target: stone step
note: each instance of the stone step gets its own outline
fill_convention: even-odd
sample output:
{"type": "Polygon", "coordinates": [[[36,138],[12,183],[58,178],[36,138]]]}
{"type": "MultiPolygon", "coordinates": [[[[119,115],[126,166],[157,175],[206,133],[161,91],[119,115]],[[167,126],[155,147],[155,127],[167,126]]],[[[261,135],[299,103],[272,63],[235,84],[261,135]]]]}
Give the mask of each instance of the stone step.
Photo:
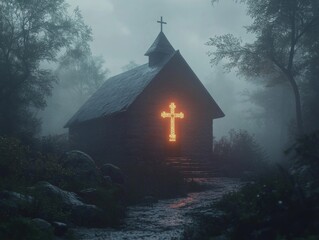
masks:
{"type": "Polygon", "coordinates": [[[210,178],[218,176],[218,173],[210,172],[191,172],[189,173],[181,173],[184,178],[210,178]]]}
{"type": "Polygon", "coordinates": [[[212,164],[204,162],[198,162],[182,163],[175,162],[173,163],[167,163],[167,165],[174,167],[197,167],[210,168],[214,168],[216,167],[212,164]]]}
{"type": "Polygon", "coordinates": [[[213,167],[213,165],[211,164],[206,163],[194,162],[187,163],[183,162],[185,163],[181,162],[183,163],[173,162],[175,163],[166,163],[166,165],[173,166],[173,167],[176,166],[195,166],[193,167],[200,166],[204,166],[211,167],[209,166],[213,167]]]}
{"type": "Polygon", "coordinates": [[[195,160],[188,157],[170,157],[166,159],[166,164],[176,169],[182,174],[184,178],[207,178],[216,177],[218,174],[218,170],[214,165],[212,162],[203,160],[195,160]]]}
{"type": "Polygon", "coordinates": [[[216,171],[217,169],[213,167],[203,166],[171,166],[171,167],[179,170],[180,171],[216,171]]]}
{"type": "Polygon", "coordinates": [[[169,158],[166,158],[167,161],[184,161],[193,160],[190,158],[180,158],[176,157],[172,158],[173,157],[169,158]]]}

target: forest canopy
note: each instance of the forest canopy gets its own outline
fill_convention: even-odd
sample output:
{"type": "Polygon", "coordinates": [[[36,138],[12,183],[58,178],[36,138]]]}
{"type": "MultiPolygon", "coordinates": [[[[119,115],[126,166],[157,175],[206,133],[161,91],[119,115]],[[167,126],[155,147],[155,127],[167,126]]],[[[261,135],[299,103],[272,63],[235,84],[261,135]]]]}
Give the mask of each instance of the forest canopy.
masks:
{"type": "Polygon", "coordinates": [[[88,42],[92,40],[91,30],[83,21],[80,11],[76,8],[71,14],[64,0],[31,0],[27,1],[15,0],[0,0],[0,89],[0,123],[1,127],[0,134],[25,138],[32,137],[39,129],[39,120],[35,115],[34,111],[37,109],[43,109],[46,105],[46,96],[51,94],[54,82],[56,82],[57,78],[48,64],[55,63],[65,54],[69,54],[73,49],[77,47],[76,43],[80,42],[83,50],[89,48],[88,42]]]}

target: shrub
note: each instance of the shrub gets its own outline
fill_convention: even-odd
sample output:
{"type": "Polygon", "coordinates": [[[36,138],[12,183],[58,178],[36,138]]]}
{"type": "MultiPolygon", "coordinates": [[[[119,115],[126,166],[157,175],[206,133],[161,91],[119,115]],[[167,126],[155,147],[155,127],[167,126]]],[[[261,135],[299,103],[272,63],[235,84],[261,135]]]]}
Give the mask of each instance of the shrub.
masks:
{"type": "Polygon", "coordinates": [[[237,131],[231,130],[228,137],[223,137],[219,140],[214,142],[214,157],[216,161],[220,166],[223,175],[233,177],[242,177],[247,172],[251,174],[254,173],[257,175],[257,172],[265,169],[266,165],[265,161],[266,157],[265,154],[252,135],[250,135],[247,131],[241,130],[237,131]]]}
{"type": "Polygon", "coordinates": [[[0,189],[10,189],[15,188],[22,185],[25,181],[25,175],[24,170],[26,167],[27,159],[30,152],[29,148],[26,147],[21,144],[20,141],[14,138],[6,138],[0,136],[0,189]]]}
{"type": "Polygon", "coordinates": [[[238,192],[227,194],[218,202],[212,207],[211,211],[214,212],[222,211],[223,214],[218,218],[209,219],[202,217],[197,221],[198,227],[187,231],[185,236],[199,236],[193,239],[210,239],[210,237],[221,235],[226,235],[227,239],[319,239],[319,210],[318,206],[319,196],[318,166],[319,168],[319,132],[316,133],[303,137],[296,142],[288,152],[292,155],[291,166],[289,170],[279,166],[277,170],[268,171],[266,175],[261,176],[255,181],[249,183],[238,192]],[[221,228],[217,229],[216,228],[218,222],[223,222],[221,228]]]}
{"type": "MultiPolygon", "coordinates": [[[[60,188],[70,191],[78,191],[88,187],[86,184],[74,184],[73,179],[77,177],[74,168],[64,166],[61,159],[58,147],[60,142],[53,138],[42,139],[39,145],[31,148],[22,144],[18,139],[10,138],[0,137],[0,190],[9,190],[33,196],[35,200],[26,213],[18,213],[14,215],[12,212],[6,215],[6,220],[14,219],[14,217],[22,215],[25,217],[39,217],[51,221],[71,222],[71,211],[62,206],[60,202],[53,198],[46,195],[31,191],[29,187],[34,185],[40,181],[46,181],[60,188]]],[[[120,185],[112,184],[103,186],[99,178],[94,184],[88,186],[96,190],[96,199],[91,203],[104,210],[105,216],[103,222],[106,226],[119,224],[124,214],[124,209],[120,201],[124,191],[120,185]]],[[[11,225],[1,225],[5,229],[12,229],[15,223],[20,227],[19,223],[32,232],[32,227],[27,220],[23,220],[17,222],[12,220],[11,225]]],[[[82,177],[82,181],[86,183],[85,178],[82,177]]],[[[12,238],[1,238],[0,234],[0,239],[10,239],[12,238]]],[[[12,239],[18,239],[14,235],[12,239]]]]}
{"type": "Polygon", "coordinates": [[[301,188],[305,195],[305,197],[309,197],[319,199],[319,174],[318,176],[319,168],[319,131],[316,131],[297,140],[297,142],[290,148],[285,152],[290,155],[292,160],[291,173],[296,181],[296,184],[301,188]]]}
{"type": "Polygon", "coordinates": [[[57,156],[61,156],[64,153],[68,151],[69,151],[69,143],[68,139],[67,134],[63,134],[59,135],[51,135],[42,137],[38,142],[37,147],[39,151],[43,153],[50,154],[57,156]]]}
{"type": "Polygon", "coordinates": [[[53,232],[49,230],[43,230],[38,228],[35,224],[30,221],[32,220],[25,218],[19,217],[17,218],[13,218],[5,222],[1,222],[0,225],[0,239],[21,240],[21,239],[26,240],[41,240],[45,239],[48,240],[53,239],[53,232]]]}
{"type": "Polygon", "coordinates": [[[29,146],[22,145],[19,139],[0,137],[0,189],[15,190],[20,190],[25,187],[33,184],[39,181],[48,181],[55,185],[62,187],[66,184],[63,180],[73,173],[62,167],[58,157],[52,154],[42,153],[37,151],[31,150],[29,146]]]}

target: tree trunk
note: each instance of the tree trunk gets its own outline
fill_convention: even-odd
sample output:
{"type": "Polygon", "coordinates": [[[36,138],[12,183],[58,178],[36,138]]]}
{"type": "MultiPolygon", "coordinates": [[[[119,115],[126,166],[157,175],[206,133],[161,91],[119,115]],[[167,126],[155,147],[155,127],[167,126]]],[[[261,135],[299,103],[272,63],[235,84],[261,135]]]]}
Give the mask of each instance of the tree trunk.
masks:
{"type": "Polygon", "coordinates": [[[295,106],[296,115],[297,133],[299,136],[303,134],[304,131],[303,126],[303,121],[302,110],[300,92],[298,86],[293,76],[290,75],[288,78],[294,94],[295,106]]]}

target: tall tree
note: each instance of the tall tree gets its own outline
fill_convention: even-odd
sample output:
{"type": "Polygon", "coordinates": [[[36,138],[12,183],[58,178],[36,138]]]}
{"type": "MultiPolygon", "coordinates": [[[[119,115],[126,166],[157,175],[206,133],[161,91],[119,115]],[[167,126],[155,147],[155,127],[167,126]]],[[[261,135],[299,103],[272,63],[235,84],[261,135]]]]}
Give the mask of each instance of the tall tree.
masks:
{"type": "Polygon", "coordinates": [[[69,14],[67,5],[64,0],[0,0],[0,113],[0,134],[15,135],[33,134],[38,124],[32,110],[44,108],[46,103],[45,97],[51,93],[52,85],[56,78],[50,69],[43,67],[49,63],[56,62],[59,56],[65,51],[72,48],[75,39],[82,39],[83,44],[91,40],[91,31],[89,27],[85,25],[78,9],[73,12],[73,14],[69,14]]]}
{"type": "Polygon", "coordinates": [[[212,64],[216,64],[225,58],[229,61],[223,65],[228,70],[236,67],[239,73],[247,77],[256,81],[260,81],[268,85],[275,84],[286,80],[290,85],[294,95],[297,130],[299,134],[303,133],[303,120],[301,94],[300,92],[302,80],[309,67],[309,62],[314,61],[310,46],[319,41],[319,35],[313,35],[313,31],[318,32],[319,24],[319,4],[318,0],[241,0],[247,4],[248,9],[247,13],[254,20],[250,26],[246,26],[247,32],[255,35],[255,41],[251,43],[247,43],[243,44],[241,39],[237,38],[230,34],[211,38],[207,45],[214,47],[215,49],[209,52],[212,64]],[[312,38],[306,37],[311,34],[312,38]]]}
{"type": "Polygon", "coordinates": [[[104,66],[104,59],[100,56],[93,56],[90,49],[82,49],[82,44],[78,44],[77,47],[67,53],[62,59],[57,71],[60,80],[61,86],[74,92],[80,105],[92,94],[98,89],[107,78],[108,70],[104,66]]]}
{"type": "Polygon", "coordinates": [[[90,49],[81,49],[82,44],[79,44],[77,48],[75,48],[71,51],[68,51],[68,54],[63,56],[57,69],[56,74],[58,78],[58,82],[53,89],[52,94],[47,100],[47,106],[44,111],[40,111],[38,116],[40,117],[43,122],[41,130],[41,134],[47,135],[50,134],[56,134],[65,133],[65,129],[63,127],[67,121],[100,86],[107,78],[108,71],[104,66],[104,61],[102,57],[98,57],[92,56],[90,49]]]}

